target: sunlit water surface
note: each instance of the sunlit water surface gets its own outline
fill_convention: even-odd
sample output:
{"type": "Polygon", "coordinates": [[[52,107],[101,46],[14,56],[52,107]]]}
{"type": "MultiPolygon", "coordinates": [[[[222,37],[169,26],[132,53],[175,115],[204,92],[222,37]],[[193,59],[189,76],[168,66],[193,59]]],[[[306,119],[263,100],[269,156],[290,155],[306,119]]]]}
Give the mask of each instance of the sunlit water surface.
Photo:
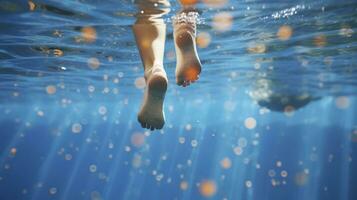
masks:
{"type": "Polygon", "coordinates": [[[133,35],[132,28],[138,10],[133,2],[128,0],[28,1],[1,0],[0,8],[0,199],[207,199],[250,199],[333,200],[356,199],[357,170],[357,121],[356,117],[357,71],[357,3],[353,1],[235,1],[203,1],[197,5],[199,13],[197,45],[203,67],[200,80],[187,88],[176,86],[174,72],[176,63],[171,24],[172,18],[181,8],[177,2],[171,1],[171,11],[164,17],[167,27],[165,65],[169,78],[169,86],[165,101],[166,125],[161,131],[147,131],[140,127],[136,115],[139,109],[145,85],[142,66],[133,35]]]}

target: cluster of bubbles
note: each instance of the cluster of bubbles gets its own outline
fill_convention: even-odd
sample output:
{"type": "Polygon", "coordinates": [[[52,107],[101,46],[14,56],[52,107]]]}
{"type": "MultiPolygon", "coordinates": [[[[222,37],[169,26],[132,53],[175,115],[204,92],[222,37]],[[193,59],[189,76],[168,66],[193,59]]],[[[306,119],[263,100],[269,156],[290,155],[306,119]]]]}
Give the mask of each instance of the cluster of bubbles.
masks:
{"type": "Polygon", "coordinates": [[[273,187],[278,186],[282,184],[285,185],[287,184],[286,178],[288,177],[288,172],[286,170],[282,169],[281,170],[283,163],[282,165],[282,161],[277,161],[276,163],[276,167],[279,169],[271,169],[268,171],[268,175],[271,179],[271,183],[273,187]],[[275,172],[277,171],[280,172],[280,173],[275,172]]]}
{"type": "Polygon", "coordinates": [[[306,8],[305,5],[296,5],[296,6],[282,10],[278,12],[272,14],[271,17],[275,19],[283,18],[287,18],[291,16],[295,15],[300,11],[305,9],[306,8]]]}

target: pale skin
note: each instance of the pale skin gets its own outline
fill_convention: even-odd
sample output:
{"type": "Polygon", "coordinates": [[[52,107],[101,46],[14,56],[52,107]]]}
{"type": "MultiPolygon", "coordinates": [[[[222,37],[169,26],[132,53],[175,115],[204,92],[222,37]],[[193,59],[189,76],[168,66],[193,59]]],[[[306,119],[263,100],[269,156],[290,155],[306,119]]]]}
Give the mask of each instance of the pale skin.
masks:
{"type": "MultiPolygon", "coordinates": [[[[168,83],[167,76],[163,65],[166,30],[166,25],[161,16],[169,12],[168,7],[164,8],[160,8],[156,4],[168,6],[171,4],[166,0],[140,0],[137,2],[140,12],[137,16],[137,20],[133,26],[134,35],[144,68],[144,74],[146,82],[146,87],[141,108],[138,114],[138,120],[143,128],[147,128],[152,130],[164,128],[165,118],[163,109],[163,105],[168,83]]],[[[201,64],[197,54],[195,36],[196,38],[196,24],[193,22],[179,22],[173,22],[175,48],[176,54],[176,81],[177,85],[185,87],[198,80],[201,69],[201,64]]],[[[178,14],[189,12],[192,8],[188,7],[184,7],[178,14]]]]}

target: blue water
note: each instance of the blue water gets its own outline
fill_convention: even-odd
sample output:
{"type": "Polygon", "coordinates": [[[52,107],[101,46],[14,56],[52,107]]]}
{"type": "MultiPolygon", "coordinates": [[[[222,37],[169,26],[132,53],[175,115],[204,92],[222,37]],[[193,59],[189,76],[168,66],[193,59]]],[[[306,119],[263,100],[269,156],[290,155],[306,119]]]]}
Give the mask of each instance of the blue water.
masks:
{"type": "Polygon", "coordinates": [[[172,33],[171,18],[181,9],[177,2],[171,1],[171,11],[163,17],[167,25],[167,33],[164,64],[169,78],[169,86],[165,101],[166,124],[162,130],[150,131],[143,129],[136,120],[144,90],[140,83],[144,72],[131,28],[139,11],[131,0],[88,0],[72,1],[68,0],[8,1],[0,0],[0,200],[29,199],[129,199],[208,199],[231,200],[235,199],[260,200],[270,199],[309,200],[334,200],[357,199],[357,97],[357,1],[253,1],[241,1],[231,0],[219,8],[212,8],[203,2],[198,3],[199,16],[198,33],[206,33],[212,38],[207,47],[197,49],[203,66],[199,82],[185,88],[175,85],[175,58],[172,33]],[[215,16],[224,13],[229,16],[225,31],[216,27],[215,16]],[[95,38],[83,39],[84,26],[95,32],[95,38]],[[278,35],[279,28],[285,25],[293,33],[278,35]],[[98,66],[93,70],[93,59],[98,66]]]}

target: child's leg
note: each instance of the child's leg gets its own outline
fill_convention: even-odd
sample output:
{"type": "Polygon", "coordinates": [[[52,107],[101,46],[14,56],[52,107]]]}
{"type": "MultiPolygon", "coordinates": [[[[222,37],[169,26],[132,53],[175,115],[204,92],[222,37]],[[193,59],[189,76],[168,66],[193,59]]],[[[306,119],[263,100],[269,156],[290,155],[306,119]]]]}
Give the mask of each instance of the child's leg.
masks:
{"type": "Polygon", "coordinates": [[[201,64],[197,53],[196,46],[196,18],[197,12],[191,7],[184,6],[180,12],[176,14],[176,18],[173,22],[174,33],[174,37],[176,53],[176,63],[177,61],[176,70],[176,81],[178,85],[187,86],[197,80],[201,71],[201,64]]]}
{"type": "Polygon", "coordinates": [[[137,20],[133,26],[134,33],[136,41],[141,57],[144,66],[145,72],[145,77],[150,74],[151,68],[155,66],[162,68],[163,62],[164,50],[166,31],[166,26],[161,16],[166,13],[165,10],[160,9],[154,6],[154,3],[149,0],[138,0],[139,9],[139,13],[137,15],[137,20]]]}
{"type": "Polygon", "coordinates": [[[133,25],[133,29],[136,41],[144,67],[146,84],[146,87],[143,101],[141,109],[138,115],[138,119],[142,126],[142,127],[152,129],[161,129],[164,124],[163,102],[167,87],[167,77],[163,67],[163,61],[166,30],[166,26],[161,18],[161,15],[165,14],[165,11],[158,8],[158,6],[155,6],[153,1],[148,0],[144,1],[142,0],[138,2],[140,11],[139,12],[136,23],[133,25]]]}

